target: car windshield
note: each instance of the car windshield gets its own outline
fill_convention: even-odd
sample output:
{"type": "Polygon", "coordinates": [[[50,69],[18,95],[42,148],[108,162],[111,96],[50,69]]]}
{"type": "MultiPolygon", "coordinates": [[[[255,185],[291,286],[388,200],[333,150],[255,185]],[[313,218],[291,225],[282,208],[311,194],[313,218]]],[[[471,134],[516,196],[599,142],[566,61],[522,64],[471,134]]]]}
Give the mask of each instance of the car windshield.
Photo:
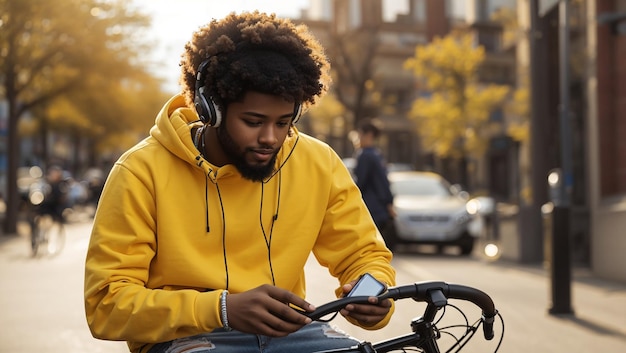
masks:
{"type": "Polygon", "coordinates": [[[434,196],[447,197],[452,195],[451,191],[446,186],[446,185],[439,180],[431,178],[416,177],[414,178],[410,178],[397,180],[391,183],[392,191],[394,195],[416,196],[434,196]]]}

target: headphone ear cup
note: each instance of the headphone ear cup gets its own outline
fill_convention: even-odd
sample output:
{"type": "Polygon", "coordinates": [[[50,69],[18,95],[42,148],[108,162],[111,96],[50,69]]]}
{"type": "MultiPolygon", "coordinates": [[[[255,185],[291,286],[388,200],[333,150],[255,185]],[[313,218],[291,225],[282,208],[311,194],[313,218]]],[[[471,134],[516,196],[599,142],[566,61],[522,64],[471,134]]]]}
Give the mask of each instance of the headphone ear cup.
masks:
{"type": "Polygon", "coordinates": [[[221,124],[222,116],[221,111],[217,107],[211,98],[204,95],[204,88],[200,87],[196,92],[194,99],[194,105],[198,114],[200,119],[203,123],[213,127],[217,127],[221,124]]]}
{"type": "Polygon", "coordinates": [[[296,122],[300,119],[302,112],[302,105],[300,104],[296,104],[292,121],[293,124],[298,123],[296,122]]]}
{"type": "Polygon", "coordinates": [[[209,97],[210,102],[209,106],[213,108],[213,117],[212,121],[213,123],[209,126],[216,127],[217,127],[221,125],[222,119],[222,115],[220,110],[214,102],[209,97]]]}
{"type": "Polygon", "coordinates": [[[196,76],[194,100],[194,105],[200,119],[203,123],[213,127],[217,127],[221,124],[222,114],[211,98],[205,94],[204,82],[207,68],[210,62],[208,58],[200,64],[196,76]]]}

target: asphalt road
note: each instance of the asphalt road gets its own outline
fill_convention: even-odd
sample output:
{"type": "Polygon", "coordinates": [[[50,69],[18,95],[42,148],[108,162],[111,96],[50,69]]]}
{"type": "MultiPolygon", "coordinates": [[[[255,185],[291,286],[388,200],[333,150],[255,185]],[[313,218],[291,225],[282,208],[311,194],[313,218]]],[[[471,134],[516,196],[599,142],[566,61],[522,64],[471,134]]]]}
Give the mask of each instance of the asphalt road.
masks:
{"type": "MultiPolygon", "coordinates": [[[[599,351],[605,353],[626,352],[626,285],[601,281],[578,271],[572,289],[575,315],[558,317],[549,315],[550,282],[543,269],[536,267],[523,267],[502,262],[489,263],[477,256],[461,257],[451,254],[438,255],[425,253],[405,252],[396,254],[394,260],[399,285],[428,280],[440,280],[479,288],[491,295],[504,319],[505,326],[504,339],[499,352],[549,352],[554,353],[599,351]]],[[[125,343],[101,341],[92,338],[85,321],[82,303],[83,265],[90,227],[90,223],[68,224],[66,249],[56,257],[30,257],[26,235],[0,240],[0,352],[22,353],[31,352],[67,353],[78,352],[127,352],[125,343]]],[[[374,342],[410,332],[409,320],[420,315],[425,305],[405,300],[397,303],[396,313],[388,327],[377,331],[365,331],[349,324],[339,316],[333,323],[345,331],[359,338],[374,342]]],[[[309,301],[319,306],[333,299],[336,282],[312,257],[307,268],[309,301]]],[[[479,331],[463,352],[493,352],[503,325],[496,321],[496,339],[486,342],[479,331]]],[[[470,305],[459,303],[460,307],[467,311],[471,323],[481,314],[470,305]]],[[[449,308],[446,315],[450,323],[461,323],[462,317],[449,308]]]]}

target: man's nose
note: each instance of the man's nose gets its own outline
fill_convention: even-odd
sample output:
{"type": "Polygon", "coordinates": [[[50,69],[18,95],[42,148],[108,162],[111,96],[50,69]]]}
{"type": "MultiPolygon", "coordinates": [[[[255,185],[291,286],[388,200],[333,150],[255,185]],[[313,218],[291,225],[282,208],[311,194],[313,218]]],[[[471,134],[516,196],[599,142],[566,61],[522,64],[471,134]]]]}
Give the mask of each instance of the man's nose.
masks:
{"type": "Polygon", "coordinates": [[[276,132],[275,127],[273,124],[266,124],[261,128],[259,136],[259,143],[265,145],[274,146],[277,142],[278,141],[276,132]]]}

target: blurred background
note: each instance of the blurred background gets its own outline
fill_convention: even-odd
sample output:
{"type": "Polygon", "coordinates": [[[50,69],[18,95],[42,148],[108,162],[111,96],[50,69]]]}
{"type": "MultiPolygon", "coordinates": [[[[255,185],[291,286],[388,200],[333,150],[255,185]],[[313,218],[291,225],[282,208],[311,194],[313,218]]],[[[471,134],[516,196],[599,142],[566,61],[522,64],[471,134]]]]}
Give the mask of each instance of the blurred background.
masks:
{"type": "Polygon", "coordinates": [[[352,140],[355,126],[364,119],[376,119],[383,129],[380,146],[391,169],[435,172],[486,206],[483,238],[497,244],[500,257],[523,263],[542,263],[550,258],[549,204],[566,208],[572,262],[603,278],[626,281],[626,156],[626,69],[622,64],[626,58],[626,0],[365,0],[231,1],[98,0],[0,0],[0,222],[3,235],[15,234],[28,186],[41,177],[48,166],[60,165],[73,186],[72,207],[96,206],[99,190],[111,166],[122,152],[146,136],[163,102],[178,91],[179,56],[195,28],[231,12],[256,9],[273,12],[307,25],[323,44],[332,63],[333,89],[299,124],[297,128],[330,144],[348,164],[354,152],[352,140]]]}

